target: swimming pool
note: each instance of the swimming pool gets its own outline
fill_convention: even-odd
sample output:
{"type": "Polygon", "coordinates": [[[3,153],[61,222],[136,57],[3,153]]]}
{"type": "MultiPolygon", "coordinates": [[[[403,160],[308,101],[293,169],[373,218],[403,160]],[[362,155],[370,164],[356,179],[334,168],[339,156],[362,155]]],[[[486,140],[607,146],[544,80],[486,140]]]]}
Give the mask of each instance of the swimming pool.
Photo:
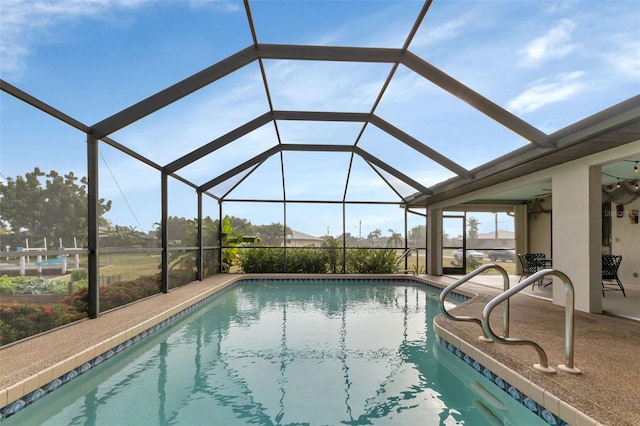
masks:
{"type": "Polygon", "coordinates": [[[394,283],[369,280],[355,284],[342,281],[319,280],[287,281],[257,280],[242,282],[225,291],[204,306],[81,375],[66,385],[5,420],[3,424],[185,424],[189,425],[282,424],[398,424],[402,425],[457,424],[477,425],[494,424],[536,425],[546,423],[473,370],[437,342],[431,326],[433,317],[440,313],[436,294],[408,282],[394,283]]]}

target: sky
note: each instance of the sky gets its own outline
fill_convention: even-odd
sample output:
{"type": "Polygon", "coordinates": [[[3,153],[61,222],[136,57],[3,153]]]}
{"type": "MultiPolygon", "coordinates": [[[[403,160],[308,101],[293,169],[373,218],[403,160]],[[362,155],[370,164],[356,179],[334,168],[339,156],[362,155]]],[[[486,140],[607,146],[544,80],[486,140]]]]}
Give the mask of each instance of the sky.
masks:
{"type": "MultiPolygon", "coordinates": [[[[252,36],[242,1],[167,0],[0,1],[0,78],[89,126],[96,123],[252,45],[252,36]]],[[[544,132],[549,134],[640,93],[640,1],[434,1],[409,46],[409,51],[544,132]]],[[[260,167],[210,189],[215,195],[237,200],[258,199],[262,203],[224,202],[223,213],[249,219],[254,224],[284,223],[282,205],[268,201],[282,198],[283,186],[288,200],[340,201],[345,197],[351,201],[384,201],[392,205],[347,205],[345,231],[365,237],[374,229],[401,231],[405,225],[398,197],[412,194],[416,190],[355,156],[349,176],[350,154],[287,152],[268,158],[260,167]]],[[[163,166],[270,110],[259,64],[257,60],[178,101],[110,135],[117,142],[163,166]]],[[[530,143],[400,64],[375,110],[375,114],[468,170],[530,143]]],[[[249,2],[259,43],[402,48],[424,3],[417,1],[262,1],[249,2]]],[[[296,121],[271,122],[178,171],[179,175],[199,186],[274,146],[280,141],[292,144],[353,144],[361,132],[358,146],[427,188],[455,174],[371,125],[296,121]]],[[[389,64],[263,60],[264,69],[274,110],[370,112],[393,65],[389,64]]],[[[0,93],[0,179],[24,175],[35,167],[86,176],[85,135],[4,93],[0,93]]],[[[160,219],[160,173],[101,142],[100,147],[100,197],[114,202],[106,216],[113,224],[131,226],[148,233],[160,219]]],[[[312,235],[342,234],[341,204],[305,204],[287,203],[287,226],[312,235]]],[[[169,188],[170,216],[197,217],[196,191],[172,179],[169,188]]],[[[205,196],[204,214],[217,218],[218,202],[205,196]]],[[[409,228],[425,223],[423,217],[409,214],[409,228]]],[[[480,233],[493,230],[494,222],[481,219],[480,233]]]]}

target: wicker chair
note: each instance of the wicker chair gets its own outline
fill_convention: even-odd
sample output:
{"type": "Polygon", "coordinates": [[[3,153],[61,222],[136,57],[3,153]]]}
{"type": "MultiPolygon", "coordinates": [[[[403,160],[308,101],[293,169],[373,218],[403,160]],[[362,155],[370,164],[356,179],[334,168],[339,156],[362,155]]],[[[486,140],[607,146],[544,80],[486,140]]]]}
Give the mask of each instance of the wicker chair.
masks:
{"type": "MultiPolygon", "coordinates": [[[[547,256],[543,253],[526,253],[524,254],[519,254],[518,257],[522,267],[522,274],[518,282],[522,281],[525,278],[545,268],[545,263],[544,261],[547,256]]],[[[541,286],[543,285],[542,279],[538,281],[538,285],[541,286]]],[[[532,290],[535,286],[535,283],[532,287],[532,290]]]]}
{"type": "Polygon", "coordinates": [[[622,255],[602,255],[602,288],[603,298],[605,295],[605,291],[622,291],[624,297],[627,297],[623,286],[618,276],[618,272],[622,259],[622,255]]]}

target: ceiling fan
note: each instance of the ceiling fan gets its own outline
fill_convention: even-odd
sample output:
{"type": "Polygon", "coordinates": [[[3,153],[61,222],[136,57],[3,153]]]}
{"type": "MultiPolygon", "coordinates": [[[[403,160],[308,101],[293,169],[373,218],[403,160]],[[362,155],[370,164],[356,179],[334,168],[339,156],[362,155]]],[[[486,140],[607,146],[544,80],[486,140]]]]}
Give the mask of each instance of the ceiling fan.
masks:
{"type": "Polygon", "coordinates": [[[545,197],[552,194],[552,189],[548,188],[542,188],[542,191],[546,191],[540,194],[537,194],[533,197],[545,197]]]}

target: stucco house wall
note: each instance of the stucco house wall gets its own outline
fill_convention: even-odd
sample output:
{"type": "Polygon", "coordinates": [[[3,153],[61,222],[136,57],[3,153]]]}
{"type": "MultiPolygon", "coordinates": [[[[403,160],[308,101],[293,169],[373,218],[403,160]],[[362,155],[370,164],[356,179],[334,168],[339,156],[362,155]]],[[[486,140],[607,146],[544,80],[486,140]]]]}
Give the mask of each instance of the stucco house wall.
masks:
{"type": "Polygon", "coordinates": [[[640,198],[638,198],[631,203],[623,206],[623,217],[612,216],[612,243],[611,241],[612,254],[623,254],[623,259],[619,271],[619,276],[623,284],[640,284],[640,223],[632,223],[630,216],[634,210],[640,211],[640,198]]]}

